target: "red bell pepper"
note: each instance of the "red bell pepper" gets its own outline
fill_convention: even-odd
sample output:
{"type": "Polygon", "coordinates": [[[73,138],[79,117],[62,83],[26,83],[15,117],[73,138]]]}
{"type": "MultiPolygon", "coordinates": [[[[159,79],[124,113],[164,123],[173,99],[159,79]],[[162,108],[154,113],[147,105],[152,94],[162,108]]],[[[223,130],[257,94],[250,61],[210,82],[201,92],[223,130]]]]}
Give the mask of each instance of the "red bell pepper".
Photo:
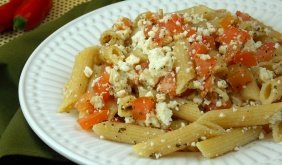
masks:
{"type": "Polygon", "coordinates": [[[30,30],[34,28],[40,24],[48,14],[50,10],[52,7],[52,0],[25,0],[21,6],[17,9],[14,15],[13,29],[14,28],[16,30],[30,30]]]}
{"type": "Polygon", "coordinates": [[[0,6],[0,17],[1,15],[0,22],[0,33],[5,31],[11,29],[13,24],[13,19],[14,13],[19,6],[21,5],[24,0],[10,0],[9,2],[4,4],[5,5],[0,6]]]}

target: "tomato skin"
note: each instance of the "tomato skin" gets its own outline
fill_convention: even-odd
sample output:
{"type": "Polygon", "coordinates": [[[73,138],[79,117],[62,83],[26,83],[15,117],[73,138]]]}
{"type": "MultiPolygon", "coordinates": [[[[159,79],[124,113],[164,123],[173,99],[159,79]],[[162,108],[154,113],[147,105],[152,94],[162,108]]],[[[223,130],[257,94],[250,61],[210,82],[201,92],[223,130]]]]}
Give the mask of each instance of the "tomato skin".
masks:
{"type": "Polygon", "coordinates": [[[257,49],[256,57],[258,62],[269,61],[272,57],[276,49],[275,46],[276,45],[272,42],[265,42],[264,44],[257,49]]]}
{"type": "Polygon", "coordinates": [[[230,27],[225,29],[223,35],[219,36],[217,39],[217,41],[223,44],[230,44],[232,40],[233,41],[237,41],[241,44],[243,44],[247,42],[247,41],[250,37],[250,35],[245,31],[238,28],[232,27],[230,27]]]}
{"type": "Polygon", "coordinates": [[[82,128],[88,130],[86,129],[91,129],[93,126],[94,125],[104,121],[108,119],[108,117],[109,111],[107,110],[99,110],[101,111],[97,111],[92,114],[86,116],[82,118],[78,119],[78,122],[82,128]]]}
{"type": "Polygon", "coordinates": [[[233,57],[232,63],[233,62],[235,64],[240,64],[244,65],[248,67],[255,66],[257,65],[257,61],[255,55],[255,54],[256,53],[247,51],[243,51],[238,53],[233,57]]]}
{"type": "Polygon", "coordinates": [[[155,102],[153,98],[151,97],[140,97],[138,98],[132,102],[132,115],[133,119],[138,120],[145,120],[146,118],[146,114],[152,111],[154,111],[155,107],[155,102]]]}
{"type": "Polygon", "coordinates": [[[248,69],[248,68],[242,65],[230,65],[229,68],[229,72],[227,77],[227,81],[230,85],[233,90],[236,91],[240,91],[243,87],[245,85],[253,81],[252,74],[248,69]]]}
{"type": "Polygon", "coordinates": [[[242,21],[250,21],[251,20],[251,16],[246,13],[240,11],[236,11],[237,18],[238,17],[242,19],[242,21]]]}
{"type": "Polygon", "coordinates": [[[110,92],[109,90],[110,86],[109,79],[110,75],[106,72],[103,72],[100,77],[98,81],[94,84],[93,89],[94,93],[99,95],[103,97],[104,102],[106,102],[110,97],[110,92]]]}
{"type": "Polygon", "coordinates": [[[176,87],[175,74],[176,73],[173,72],[169,73],[163,77],[160,81],[158,85],[158,90],[163,93],[167,94],[171,97],[177,96],[176,95],[176,87]]]}

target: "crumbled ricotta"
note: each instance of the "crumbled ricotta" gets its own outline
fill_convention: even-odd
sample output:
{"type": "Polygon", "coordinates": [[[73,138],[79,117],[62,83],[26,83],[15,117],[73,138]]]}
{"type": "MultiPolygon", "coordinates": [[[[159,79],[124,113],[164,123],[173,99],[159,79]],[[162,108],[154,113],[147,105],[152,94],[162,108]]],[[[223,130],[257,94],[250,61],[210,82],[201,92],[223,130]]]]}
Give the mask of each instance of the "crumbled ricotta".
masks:
{"type": "Polygon", "coordinates": [[[130,65],[132,65],[136,64],[140,62],[140,58],[133,55],[129,55],[126,59],[126,63],[130,65]]]}
{"type": "Polygon", "coordinates": [[[259,78],[262,82],[266,82],[267,81],[273,79],[274,75],[273,71],[267,70],[266,68],[260,67],[259,68],[259,78]]]}
{"type": "Polygon", "coordinates": [[[169,125],[172,120],[172,117],[171,119],[173,112],[172,114],[172,110],[169,108],[167,103],[163,102],[160,102],[156,104],[156,110],[158,119],[164,124],[167,125],[169,125]]]}
{"type": "Polygon", "coordinates": [[[102,109],[104,106],[104,104],[103,97],[98,95],[95,95],[91,97],[90,102],[93,106],[94,104],[94,107],[98,109],[102,109]]]}

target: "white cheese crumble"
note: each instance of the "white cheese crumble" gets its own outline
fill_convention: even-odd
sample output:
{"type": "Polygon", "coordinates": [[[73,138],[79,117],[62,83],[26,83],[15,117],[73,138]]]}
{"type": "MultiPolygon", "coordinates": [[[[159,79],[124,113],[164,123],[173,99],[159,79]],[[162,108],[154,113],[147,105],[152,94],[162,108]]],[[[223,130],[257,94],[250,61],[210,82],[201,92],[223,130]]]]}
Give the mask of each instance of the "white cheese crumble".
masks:
{"type": "Polygon", "coordinates": [[[92,96],[90,100],[90,102],[93,106],[94,104],[94,107],[98,109],[102,109],[104,107],[104,103],[103,98],[102,96],[94,95],[96,96],[92,96]]]}
{"type": "Polygon", "coordinates": [[[134,123],[136,121],[132,118],[134,117],[128,116],[124,118],[125,123],[134,123]]]}
{"type": "Polygon", "coordinates": [[[130,64],[128,65],[133,65],[139,63],[140,62],[140,58],[133,55],[131,55],[126,58],[126,63],[130,64]]]}
{"type": "Polygon", "coordinates": [[[130,70],[130,68],[127,63],[122,61],[118,61],[118,66],[121,71],[125,71],[126,72],[130,70]]]}
{"type": "Polygon", "coordinates": [[[273,79],[274,75],[273,71],[270,71],[265,68],[261,67],[259,67],[259,79],[263,82],[265,82],[269,80],[273,79]]]}
{"type": "Polygon", "coordinates": [[[217,82],[217,86],[222,89],[229,87],[228,86],[225,80],[220,80],[217,82]]]}
{"type": "Polygon", "coordinates": [[[172,118],[171,118],[173,113],[172,112],[170,108],[169,108],[167,103],[163,102],[160,102],[156,104],[156,110],[158,119],[164,124],[168,126],[172,120],[172,118]]]}
{"type": "Polygon", "coordinates": [[[161,125],[160,124],[156,115],[152,112],[146,114],[146,118],[144,122],[146,126],[151,126],[155,127],[160,128],[161,125]]]}
{"type": "Polygon", "coordinates": [[[206,60],[211,59],[210,55],[206,54],[198,54],[198,56],[199,56],[201,60],[206,60]]]}
{"type": "Polygon", "coordinates": [[[88,66],[87,65],[84,69],[84,75],[89,78],[93,73],[93,70],[88,66]]]}

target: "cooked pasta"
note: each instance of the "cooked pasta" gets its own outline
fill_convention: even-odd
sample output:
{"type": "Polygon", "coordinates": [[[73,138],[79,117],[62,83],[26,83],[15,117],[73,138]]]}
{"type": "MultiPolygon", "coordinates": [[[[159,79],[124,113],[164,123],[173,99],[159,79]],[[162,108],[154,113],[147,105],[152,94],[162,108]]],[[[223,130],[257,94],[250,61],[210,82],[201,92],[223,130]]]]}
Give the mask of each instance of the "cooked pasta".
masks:
{"type": "Polygon", "coordinates": [[[133,151],[140,156],[157,158],[180,150],[185,151],[201,152],[205,157],[212,158],[233,150],[258,138],[267,127],[271,129],[274,141],[282,141],[282,97],[282,50],[281,46],[282,34],[253,18],[249,14],[238,11],[234,14],[224,9],[216,10],[200,5],[173,13],[165,13],[161,10],[154,12],[149,11],[140,14],[133,20],[121,16],[110,29],[105,29],[100,38],[100,46],[96,46],[90,49],[85,49],[81,54],[77,56],[71,77],[66,86],[66,93],[59,111],[67,112],[74,107],[79,113],[78,120],[80,127],[87,130],[92,129],[100,138],[130,144],[134,144],[133,151]]]}

